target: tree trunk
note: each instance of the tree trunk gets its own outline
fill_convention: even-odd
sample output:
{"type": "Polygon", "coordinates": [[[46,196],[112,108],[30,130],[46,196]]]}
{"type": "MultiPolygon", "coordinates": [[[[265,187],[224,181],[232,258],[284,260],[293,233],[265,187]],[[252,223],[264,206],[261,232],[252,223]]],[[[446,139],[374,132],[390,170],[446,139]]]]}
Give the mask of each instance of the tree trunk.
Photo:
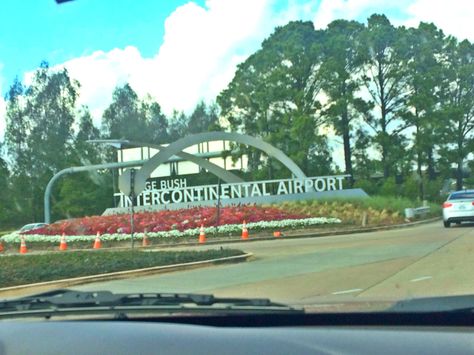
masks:
{"type": "Polygon", "coordinates": [[[424,199],[424,188],[422,172],[422,154],[418,149],[417,156],[417,173],[420,179],[419,184],[419,199],[422,200],[424,199]]]}
{"type": "Polygon", "coordinates": [[[463,151],[463,141],[462,126],[460,121],[458,124],[457,151],[457,167],[456,182],[456,186],[457,190],[462,190],[463,188],[463,160],[464,156],[463,151]]]}
{"type": "Polygon", "coordinates": [[[352,187],[353,185],[353,171],[351,157],[352,155],[350,143],[349,122],[347,110],[346,109],[342,116],[343,130],[343,146],[344,150],[345,168],[345,173],[350,175],[349,180],[349,186],[352,187]]]}
{"type": "Polygon", "coordinates": [[[458,158],[457,165],[456,182],[456,186],[457,190],[462,190],[463,188],[463,158],[462,145],[462,141],[458,141],[458,158]]]}
{"type": "Polygon", "coordinates": [[[458,145],[458,159],[457,163],[456,182],[456,189],[458,190],[462,190],[463,188],[463,161],[462,146],[460,145],[458,145]]]}
{"type": "Polygon", "coordinates": [[[435,164],[433,154],[433,148],[431,147],[430,146],[427,150],[427,164],[428,166],[427,170],[428,174],[428,178],[431,182],[432,181],[436,179],[435,164]]]}
{"type": "Polygon", "coordinates": [[[382,134],[382,162],[384,179],[387,179],[390,175],[390,168],[389,163],[387,158],[388,154],[387,139],[385,131],[382,134]]]}
{"type": "Polygon", "coordinates": [[[273,171],[273,165],[270,157],[269,156],[267,161],[268,163],[268,176],[269,180],[272,180],[274,176],[273,171]]]}
{"type": "Polygon", "coordinates": [[[387,100],[385,92],[385,78],[383,73],[382,66],[381,62],[379,60],[378,65],[378,81],[380,93],[379,93],[381,113],[381,126],[382,140],[381,144],[382,148],[382,162],[384,178],[387,179],[390,174],[390,169],[389,162],[387,158],[388,154],[389,144],[387,137],[387,100]]]}
{"type": "Polygon", "coordinates": [[[416,148],[417,154],[417,173],[420,179],[419,184],[419,199],[422,200],[424,199],[424,187],[422,173],[422,162],[423,164],[422,150],[420,146],[420,142],[421,130],[418,123],[419,121],[418,113],[417,109],[415,114],[417,119],[415,124],[416,128],[416,144],[417,150],[416,148]]]}
{"type": "Polygon", "coordinates": [[[462,161],[461,161],[457,163],[457,167],[456,182],[456,189],[458,190],[462,190],[463,188],[463,178],[462,173],[463,175],[462,168],[462,161]]]}

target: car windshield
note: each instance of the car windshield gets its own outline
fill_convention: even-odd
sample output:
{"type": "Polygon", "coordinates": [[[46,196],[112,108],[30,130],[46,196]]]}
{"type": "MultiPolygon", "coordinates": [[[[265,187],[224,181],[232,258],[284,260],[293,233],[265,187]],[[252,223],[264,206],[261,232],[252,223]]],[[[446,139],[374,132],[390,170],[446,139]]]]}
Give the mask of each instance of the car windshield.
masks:
{"type": "MultiPolygon", "coordinates": [[[[25,0],[2,2],[0,23],[0,300],[61,288],[121,293],[184,294],[196,309],[211,301],[188,294],[205,294],[223,298],[262,298],[314,312],[383,309],[398,301],[414,298],[474,294],[474,257],[474,204],[450,202],[474,198],[474,7],[470,1],[411,0],[373,1],[345,0],[172,0],[164,1],[25,0]],[[36,283],[56,281],[39,288],[36,283]]],[[[237,305],[277,307],[273,303],[237,301],[237,305]]],[[[171,297],[170,305],[180,303],[181,297],[171,297]]]]}

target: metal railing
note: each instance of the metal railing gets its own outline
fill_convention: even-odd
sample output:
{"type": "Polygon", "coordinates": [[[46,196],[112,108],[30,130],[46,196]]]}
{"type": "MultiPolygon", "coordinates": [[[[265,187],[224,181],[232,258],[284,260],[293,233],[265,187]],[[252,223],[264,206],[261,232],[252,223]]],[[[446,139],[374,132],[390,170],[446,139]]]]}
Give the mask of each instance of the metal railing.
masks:
{"type": "Polygon", "coordinates": [[[417,216],[422,216],[427,215],[430,211],[430,206],[420,206],[422,207],[412,208],[405,208],[405,217],[408,219],[413,218],[417,216]]]}

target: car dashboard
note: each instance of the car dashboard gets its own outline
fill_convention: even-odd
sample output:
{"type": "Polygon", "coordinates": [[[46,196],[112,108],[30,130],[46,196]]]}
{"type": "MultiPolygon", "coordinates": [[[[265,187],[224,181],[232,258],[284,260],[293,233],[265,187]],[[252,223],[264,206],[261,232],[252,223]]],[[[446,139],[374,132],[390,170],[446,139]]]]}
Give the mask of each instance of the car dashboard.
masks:
{"type": "Polygon", "coordinates": [[[158,354],[334,354],[433,354],[437,353],[456,354],[474,354],[474,337],[472,318],[449,317],[444,319],[434,316],[429,327],[429,319],[423,316],[416,317],[401,315],[387,314],[385,323],[381,315],[348,314],[333,315],[264,316],[198,317],[166,317],[132,320],[102,320],[68,321],[47,320],[27,322],[19,320],[0,322],[0,354],[158,354]]]}

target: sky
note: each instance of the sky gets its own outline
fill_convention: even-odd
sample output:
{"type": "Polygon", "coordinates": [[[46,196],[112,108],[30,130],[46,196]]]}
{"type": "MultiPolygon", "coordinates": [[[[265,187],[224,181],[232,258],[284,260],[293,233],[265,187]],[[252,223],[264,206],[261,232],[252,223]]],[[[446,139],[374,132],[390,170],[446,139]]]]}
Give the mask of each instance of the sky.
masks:
{"type": "Polygon", "coordinates": [[[140,96],[149,94],[157,100],[168,115],[175,109],[189,113],[200,100],[213,101],[232,79],[237,66],[260,47],[262,41],[270,35],[276,26],[284,25],[292,20],[312,20],[316,29],[325,28],[332,20],[340,18],[365,21],[371,13],[383,13],[396,25],[417,26],[420,21],[433,22],[447,34],[474,41],[474,0],[322,0],[113,0],[76,0],[59,5],[53,0],[19,0],[2,2],[0,17],[0,115],[0,140],[5,130],[5,102],[3,98],[16,76],[28,85],[34,70],[45,60],[54,68],[67,68],[71,76],[81,83],[79,103],[89,107],[98,126],[102,112],[109,104],[115,87],[128,82],[140,96]]]}

